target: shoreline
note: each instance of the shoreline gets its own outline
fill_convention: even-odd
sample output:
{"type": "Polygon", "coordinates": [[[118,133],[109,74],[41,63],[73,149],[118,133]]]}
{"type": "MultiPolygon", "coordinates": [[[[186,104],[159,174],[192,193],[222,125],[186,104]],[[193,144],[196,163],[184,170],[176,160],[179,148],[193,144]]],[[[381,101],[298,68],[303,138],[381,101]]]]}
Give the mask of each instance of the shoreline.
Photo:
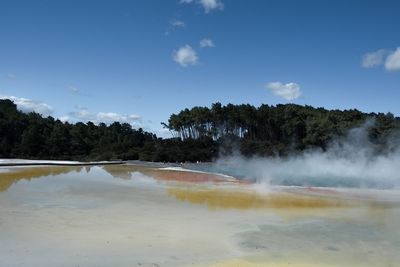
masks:
{"type": "Polygon", "coordinates": [[[128,162],[126,161],[92,161],[88,162],[70,161],[45,160],[37,160],[15,159],[0,159],[0,167],[5,167],[28,166],[84,166],[107,165],[112,165],[125,164],[128,162]]]}

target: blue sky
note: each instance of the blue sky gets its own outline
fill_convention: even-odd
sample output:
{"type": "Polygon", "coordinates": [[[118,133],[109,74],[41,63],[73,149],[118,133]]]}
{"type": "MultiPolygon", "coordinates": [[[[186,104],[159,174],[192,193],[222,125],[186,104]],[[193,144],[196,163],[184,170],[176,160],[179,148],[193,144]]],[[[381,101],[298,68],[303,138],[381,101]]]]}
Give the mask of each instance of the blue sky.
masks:
{"type": "Polygon", "coordinates": [[[1,0],[0,8],[0,97],[12,97],[24,111],[34,109],[48,115],[72,121],[87,120],[104,121],[117,120],[129,122],[161,134],[161,121],[167,121],[170,114],[195,105],[208,106],[213,102],[262,104],[293,103],[342,109],[355,108],[369,112],[392,112],[400,117],[400,50],[399,17],[400,1],[307,1],[281,0],[277,1],[239,0],[141,0],[134,1],[44,0],[33,1],[1,0]]]}

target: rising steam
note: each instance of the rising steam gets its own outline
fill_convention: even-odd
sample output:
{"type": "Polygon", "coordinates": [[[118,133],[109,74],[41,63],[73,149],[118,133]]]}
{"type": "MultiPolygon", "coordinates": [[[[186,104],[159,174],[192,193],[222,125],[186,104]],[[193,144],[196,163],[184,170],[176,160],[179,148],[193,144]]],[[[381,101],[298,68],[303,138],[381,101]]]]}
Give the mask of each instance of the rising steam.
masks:
{"type": "Polygon", "coordinates": [[[374,120],[369,120],[360,127],[350,130],[346,136],[331,143],[326,151],[318,150],[314,150],[306,151],[300,155],[296,155],[283,158],[279,157],[265,158],[247,158],[240,156],[233,156],[221,158],[210,167],[214,171],[225,173],[247,179],[251,179],[261,184],[270,185],[322,186],[323,187],[349,187],[372,188],[393,188],[400,187],[400,157],[399,140],[393,137],[387,138],[385,145],[387,149],[383,152],[377,152],[377,145],[371,142],[368,137],[368,131],[374,124],[374,120]]]}

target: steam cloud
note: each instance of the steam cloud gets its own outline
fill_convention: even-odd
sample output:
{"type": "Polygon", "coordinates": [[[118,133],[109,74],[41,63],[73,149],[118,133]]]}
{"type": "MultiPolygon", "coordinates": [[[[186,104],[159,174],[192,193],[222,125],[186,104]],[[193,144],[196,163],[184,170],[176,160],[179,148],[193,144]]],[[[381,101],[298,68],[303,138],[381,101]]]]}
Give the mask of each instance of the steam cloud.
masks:
{"type": "Polygon", "coordinates": [[[376,144],[373,144],[368,138],[368,129],[374,125],[374,121],[370,120],[360,127],[350,130],[345,137],[331,143],[326,151],[318,150],[307,151],[300,155],[296,155],[285,158],[278,157],[268,158],[247,158],[240,156],[233,156],[221,158],[211,166],[212,170],[244,178],[256,180],[256,182],[267,186],[272,185],[314,186],[329,187],[392,188],[396,188],[400,187],[400,158],[399,139],[394,135],[387,139],[387,150],[383,153],[377,153],[376,144]]]}

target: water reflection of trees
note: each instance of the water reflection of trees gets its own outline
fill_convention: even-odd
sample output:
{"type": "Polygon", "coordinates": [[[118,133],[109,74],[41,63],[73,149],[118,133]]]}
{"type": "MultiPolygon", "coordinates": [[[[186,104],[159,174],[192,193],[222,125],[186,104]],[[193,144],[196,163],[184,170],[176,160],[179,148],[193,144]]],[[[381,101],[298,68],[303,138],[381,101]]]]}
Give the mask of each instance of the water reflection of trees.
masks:
{"type": "Polygon", "coordinates": [[[115,178],[121,178],[119,179],[129,180],[133,178],[133,173],[137,172],[150,177],[157,178],[157,174],[158,174],[163,171],[161,170],[145,166],[126,164],[128,165],[106,165],[102,166],[102,169],[109,174],[115,178]]]}
{"type": "Polygon", "coordinates": [[[129,180],[132,178],[132,174],[134,170],[131,165],[105,165],[101,167],[103,168],[102,169],[115,178],[120,178],[125,180],[129,180]]]}
{"type": "Polygon", "coordinates": [[[0,192],[3,192],[7,190],[14,184],[21,180],[31,181],[32,179],[50,176],[54,176],[58,175],[65,174],[72,172],[80,172],[83,168],[87,172],[89,172],[91,167],[89,166],[53,166],[49,167],[48,166],[44,167],[26,167],[12,168],[8,168],[6,172],[0,172],[0,192]]]}
{"type": "MultiPolygon", "coordinates": [[[[105,165],[100,168],[113,177],[125,180],[129,180],[134,178],[134,173],[139,173],[157,180],[174,182],[187,183],[224,183],[229,182],[240,183],[240,180],[228,181],[225,177],[215,174],[169,170],[154,168],[146,166],[132,165],[105,165]]],[[[89,173],[92,167],[88,166],[37,166],[33,167],[28,167],[8,168],[2,169],[5,171],[0,173],[0,192],[5,191],[20,180],[24,179],[29,181],[35,178],[65,174],[72,172],[84,172],[89,173]]]]}

